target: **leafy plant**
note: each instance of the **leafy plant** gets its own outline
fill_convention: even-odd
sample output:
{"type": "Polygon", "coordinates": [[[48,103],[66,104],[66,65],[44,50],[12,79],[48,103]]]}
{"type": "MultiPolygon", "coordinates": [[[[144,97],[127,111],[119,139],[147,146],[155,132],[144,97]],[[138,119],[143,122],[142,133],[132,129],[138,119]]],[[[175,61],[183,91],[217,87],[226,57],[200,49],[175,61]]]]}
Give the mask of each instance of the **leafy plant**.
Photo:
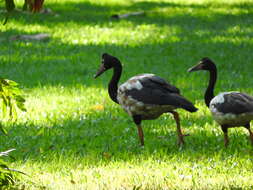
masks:
{"type": "MultiPolygon", "coordinates": [[[[2,110],[3,118],[7,118],[16,119],[17,115],[17,108],[23,111],[26,111],[24,104],[25,100],[21,95],[21,91],[18,87],[17,83],[11,80],[0,78],[0,99],[2,99],[2,110]]],[[[10,169],[4,161],[0,158],[0,187],[7,186],[14,184],[14,178],[13,171],[17,172],[22,173],[22,172],[12,169],[10,169]]],[[[4,152],[0,152],[0,157],[4,156],[8,156],[9,153],[16,149],[11,149],[4,152]]],[[[6,130],[3,127],[0,122],[0,131],[1,131],[5,134],[7,134],[6,130]]]]}
{"type": "MultiPolygon", "coordinates": [[[[0,78],[0,99],[2,99],[2,112],[3,118],[7,118],[16,120],[17,116],[17,109],[19,109],[22,111],[26,111],[26,109],[24,105],[25,101],[21,94],[21,90],[18,87],[18,83],[17,83],[14,81],[6,79],[0,78]]],[[[7,133],[1,124],[0,125],[0,131],[1,131],[5,134],[7,133]]]]}
{"type": "MultiPolygon", "coordinates": [[[[14,177],[12,172],[4,161],[0,158],[0,187],[8,186],[9,185],[14,184],[14,177]]],[[[4,152],[0,152],[0,157],[4,156],[8,156],[8,153],[16,149],[11,149],[9,150],[8,150],[4,152]]]]}
{"type": "MultiPolygon", "coordinates": [[[[0,78],[0,97],[2,100],[2,110],[3,118],[7,118],[16,119],[17,115],[17,108],[23,111],[27,111],[26,110],[24,106],[25,99],[21,96],[21,92],[19,88],[17,83],[11,80],[0,78]]],[[[13,171],[17,171],[13,169],[10,169],[4,161],[0,158],[0,187],[7,186],[14,184],[14,178],[13,171]]],[[[15,149],[11,149],[4,152],[0,152],[0,157],[4,156],[8,156],[9,153],[15,149]]],[[[4,129],[2,125],[0,125],[0,130],[5,134],[7,134],[6,130],[4,129]]]]}
{"type": "MultiPolygon", "coordinates": [[[[7,186],[13,185],[15,181],[14,182],[15,178],[14,172],[16,172],[24,174],[26,174],[22,172],[14,169],[12,169],[8,167],[6,162],[2,161],[4,160],[0,158],[0,188],[7,186]]],[[[10,156],[8,154],[16,149],[11,149],[9,150],[8,150],[4,152],[0,152],[0,157],[6,156],[10,156]]]]}

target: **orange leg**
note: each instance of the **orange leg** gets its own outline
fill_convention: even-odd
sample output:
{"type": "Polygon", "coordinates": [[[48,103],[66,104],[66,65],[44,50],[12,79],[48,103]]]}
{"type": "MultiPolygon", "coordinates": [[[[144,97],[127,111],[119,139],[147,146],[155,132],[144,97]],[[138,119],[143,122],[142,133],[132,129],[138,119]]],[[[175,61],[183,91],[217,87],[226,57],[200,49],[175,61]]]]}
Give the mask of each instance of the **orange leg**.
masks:
{"type": "Polygon", "coordinates": [[[250,123],[249,123],[246,125],[245,126],[248,130],[249,132],[249,136],[252,144],[253,146],[253,134],[250,128],[250,123]]]}
{"type": "Polygon", "coordinates": [[[144,135],[141,125],[141,116],[140,115],[137,115],[133,116],[133,119],[136,125],[137,125],[138,131],[138,135],[140,140],[141,146],[144,146],[144,135]]]}
{"type": "Polygon", "coordinates": [[[250,138],[252,144],[253,146],[253,134],[251,130],[249,128],[250,138]]]}
{"type": "Polygon", "coordinates": [[[179,146],[184,144],[184,139],[182,138],[186,135],[183,135],[181,130],[180,123],[180,118],[178,113],[174,111],[169,112],[172,113],[174,118],[176,122],[177,128],[178,142],[178,144],[179,146]]]}
{"type": "Polygon", "coordinates": [[[142,146],[144,146],[144,136],[142,128],[139,124],[137,127],[138,129],[138,133],[141,145],[142,146]]]}
{"type": "Polygon", "coordinates": [[[224,134],[224,144],[227,149],[228,143],[229,145],[228,132],[228,127],[224,125],[221,126],[221,127],[224,134]]]}

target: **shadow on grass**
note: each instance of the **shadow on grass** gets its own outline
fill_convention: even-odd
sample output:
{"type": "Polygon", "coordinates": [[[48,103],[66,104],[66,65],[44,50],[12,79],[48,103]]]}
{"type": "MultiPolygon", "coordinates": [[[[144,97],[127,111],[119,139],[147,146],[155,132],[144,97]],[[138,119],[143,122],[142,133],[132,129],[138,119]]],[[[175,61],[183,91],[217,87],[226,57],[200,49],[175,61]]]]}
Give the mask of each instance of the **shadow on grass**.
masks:
{"type": "MultiPolygon", "coordinates": [[[[10,29],[3,33],[1,39],[1,55],[0,60],[1,70],[0,72],[1,76],[15,80],[28,88],[47,85],[59,85],[70,86],[77,83],[88,85],[96,85],[102,81],[96,80],[90,80],[95,72],[100,62],[100,55],[105,52],[109,52],[119,57],[126,66],[122,81],[137,73],[144,72],[153,72],[176,83],[180,76],[184,80],[189,77],[185,74],[186,70],[204,56],[209,56],[219,63],[226,70],[231,69],[231,66],[225,64],[231,61],[234,71],[247,72],[247,67],[252,67],[253,59],[250,50],[253,48],[251,43],[247,40],[252,36],[252,31],[244,29],[252,25],[246,20],[251,20],[253,12],[247,11],[237,15],[229,14],[224,14],[210,10],[209,17],[191,14],[191,12],[199,12],[199,8],[205,12],[209,5],[201,5],[195,4],[185,5],[174,3],[143,2],[136,2],[128,6],[112,5],[103,5],[93,4],[85,2],[81,3],[76,3],[56,4],[48,3],[48,6],[53,8],[61,16],[57,17],[50,15],[23,15],[17,14],[15,20],[25,25],[30,24],[35,24],[52,26],[58,23],[64,23],[73,22],[82,25],[93,25],[107,26],[110,21],[107,17],[113,13],[123,11],[148,10],[156,10],[156,8],[164,8],[169,7],[182,9],[180,14],[173,14],[169,16],[162,12],[152,13],[140,18],[130,18],[129,20],[136,25],[143,24],[154,24],[162,27],[162,25],[174,25],[179,26],[182,31],[178,35],[179,40],[175,42],[165,41],[162,43],[154,43],[144,42],[139,45],[135,46],[107,44],[101,45],[91,44],[87,45],[65,44],[55,37],[48,42],[27,42],[9,41],[10,35],[21,34],[30,34],[23,31],[14,30],[10,29]],[[223,30],[240,25],[245,32],[244,34],[238,34],[229,33],[223,30]],[[132,68],[134,64],[138,64],[140,71],[136,72],[132,68]],[[232,52],[236,49],[238,54],[233,54],[227,55],[226,52],[232,52]],[[193,10],[182,14],[185,7],[193,10]],[[238,63],[242,62],[242,58],[245,66],[242,69],[238,63]],[[184,71],[181,66],[177,68],[177,64],[184,65],[184,71]],[[241,37],[246,37],[247,39],[238,39],[241,37]],[[235,38],[239,40],[234,41],[235,38]]],[[[253,3],[245,3],[241,4],[216,4],[220,8],[230,8],[251,10],[253,3]]],[[[121,21],[113,21],[114,25],[120,24],[121,21]]],[[[246,84],[240,88],[245,88],[250,84],[246,84]]],[[[228,81],[227,77],[219,80],[228,81]]]]}
{"type": "Polygon", "coordinates": [[[207,85],[207,81],[208,75],[203,73],[195,73],[191,75],[186,72],[188,68],[195,64],[203,57],[208,56],[217,61],[218,70],[221,74],[216,88],[217,92],[226,90],[247,89],[251,82],[245,83],[240,81],[244,80],[242,76],[246,77],[250,74],[247,69],[252,67],[253,57],[249,55],[249,50],[253,49],[252,43],[237,44],[226,42],[207,42],[201,41],[187,44],[187,41],[182,40],[178,42],[153,44],[145,44],[133,47],[129,46],[108,44],[106,45],[75,45],[52,42],[13,42],[8,46],[3,49],[0,61],[1,68],[0,73],[1,77],[7,78],[16,81],[26,88],[30,88],[46,86],[64,86],[73,87],[77,84],[88,86],[103,86],[106,88],[111,76],[110,72],[104,74],[101,78],[94,80],[93,77],[99,66],[101,61],[101,54],[105,52],[111,53],[120,59],[124,65],[121,83],[134,75],[141,73],[154,73],[168,80],[182,90],[182,94],[191,99],[202,99],[204,91],[207,85]],[[230,52],[236,49],[236,54],[227,55],[226,52],[230,52]],[[228,70],[233,70],[230,74],[224,75],[228,70]],[[236,77],[237,81],[231,82],[231,78],[236,77]],[[240,64],[244,58],[243,68],[240,64]],[[138,70],[131,68],[136,68],[136,63],[138,70]],[[24,46],[21,48],[17,47],[24,46]]]}
{"type": "MultiPolygon", "coordinates": [[[[100,62],[100,55],[104,52],[109,52],[119,57],[126,66],[122,81],[137,73],[143,72],[153,72],[176,83],[180,76],[184,80],[189,77],[185,73],[186,69],[197,62],[201,57],[208,56],[218,61],[225,70],[231,69],[229,65],[225,66],[226,62],[239,63],[243,60],[245,64],[243,68],[238,64],[232,64],[234,70],[239,70],[243,73],[248,71],[246,68],[252,66],[253,60],[252,56],[249,55],[253,45],[246,40],[242,42],[233,42],[234,38],[243,37],[252,38],[252,32],[248,30],[244,34],[237,35],[224,32],[225,29],[236,26],[244,28],[250,26],[250,22],[253,12],[247,11],[237,15],[229,14],[223,14],[210,10],[210,15],[208,18],[204,16],[191,14],[191,12],[199,12],[199,8],[205,12],[209,5],[201,5],[195,4],[185,5],[174,3],[144,2],[136,2],[128,6],[112,5],[104,5],[92,4],[87,2],[79,3],[53,4],[48,2],[48,6],[53,8],[61,16],[57,17],[50,15],[23,15],[17,14],[15,20],[25,25],[30,24],[35,24],[52,26],[58,23],[62,23],[73,22],[82,25],[107,25],[110,21],[108,18],[112,13],[124,11],[147,10],[156,10],[156,8],[165,8],[169,7],[182,9],[180,14],[167,15],[162,12],[152,13],[140,18],[129,18],[135,25],[144,24],[154,24],[162,27],[162,25],[175,25],[180,27],[182,31],[179,35],[179,40],[175,42],[164,41],[163,43],[149,43],[144,42],[137,46],[119,45],[110,44],[98,45],[91,44],[87,45],[65,44],[60,41],[60,39],[54,38],[48,42],[25,42],[11,41],[7,40],[11,35],[20,34],[29,34],[25,32],[11,29],[4,32],[1,38],[2,39],[0,63],[2,67],[0,72],[1,76],[12,79],[21,83],[24,87],[31,88],[38,86],[55,85],[59,85],[70,86],[77,83],[88,85],[97,85],[102,80],[90,80],[95,72],[100,62]],[[136,62],[140,68],[140,72],[131,69],[136,62]],[[236,49],[238,54],[233,54],[227,55],[226,52],[232,52],[236,49]],[[182,13],[185,8],[193,10],[191,11],[182,13]],[[184,65],[184,71],[181,66],[177,68],[177,64],[184,65]],[[161,71],[161,65],[164,67],[161,71]],[[217,41],[216,38],[221,39],[217,41]]],[[[241,4],[216,4],[220,8],[230,8],[251,10],[253,3],[245,3],[241,4]]],[[[116,25],[122,21],[112,21],[116,25]]],[[[246,84],[240,88],[245,88],[250,84],[246,84]]],[[[219,80],[228,81],[227,77],[219,80]]],[[[108,81],[109,75],[104,81],[108,81]]]]}
{"type": "Polygon", "coordinates": [[[103,26],[111,22],[117,23],[119,21],[109,18],[114,14],[126,13],[138,11],[145,11],[147,16],[137,17],[131,17],[126,20],[132,22],[136,25],[145,24],[154,24],[159,26],[176,25],[180,27],[184,30],[192,27],[196,30],[202,29],[211,30],[225,30],[230,27],[241,25],[243,19],[245,24],[250,25],[253,14],[250,10],[252,9],[253,5],[251,2],[227,4],[222,3],[212,4],[188,4],[188,5],[176,3],[156,2],[151,2],[145,1],[143,2],[138,2],[128,5],[112,4],[100,5],[95,3],[85,2],[80,3],[72,2],[64,3],[48,3],[47,6],[53,9],[56,14],[39,14],[31,16],[30,14],[24,13],[14,13],[13,17],[14,17],[16,21],[25,25],[29,24],[33,25],[34,24],[44,25],[51,27],[56,24],[69,22],[79,24],[80,26],[87,25],[95,26],[93,25],[103,26]],[[236,14],[230,12],[215,10],[216,9],[237,9],[236,14]],[[163,11],[165,9],[170,9],[167,12],[163,11]]]}

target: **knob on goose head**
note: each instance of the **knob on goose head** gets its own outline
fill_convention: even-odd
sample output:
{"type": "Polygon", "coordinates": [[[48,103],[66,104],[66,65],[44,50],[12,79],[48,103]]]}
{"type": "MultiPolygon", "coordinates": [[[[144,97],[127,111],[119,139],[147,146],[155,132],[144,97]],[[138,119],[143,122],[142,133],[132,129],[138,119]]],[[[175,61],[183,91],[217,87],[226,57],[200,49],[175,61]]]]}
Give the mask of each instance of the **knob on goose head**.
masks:
{"type": "Polygon", "coordinates": [[[205,57],[201,59],[198,64],[189,69],[188,72],[192,72],[202,70],[206,70],[210,71],[212,70],[216,70],[216,67],[214,63],[210,58],[206,57],[205,57]]]}
{"type": "Polygon", "coordinates": [[[96,78],[105,72],[105,71],[110,69],[114,67],[121,62],[117,59],[117,58],[106,53],[103,53],[102,55],[102,59],[100,67],[97,72],[95,76],[93,77],[96,78]]]}

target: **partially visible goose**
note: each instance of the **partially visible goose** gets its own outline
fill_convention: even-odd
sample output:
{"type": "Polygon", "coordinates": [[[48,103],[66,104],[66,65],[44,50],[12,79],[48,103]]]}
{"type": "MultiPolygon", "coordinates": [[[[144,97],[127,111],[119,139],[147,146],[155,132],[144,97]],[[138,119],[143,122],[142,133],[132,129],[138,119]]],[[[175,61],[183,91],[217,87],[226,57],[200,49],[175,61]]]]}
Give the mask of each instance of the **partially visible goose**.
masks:
{"type": "Polygon", "coordinates": [[[221,127],[224,134],[224,143],[227,148],[229,142],[228,135],[228,128],[242,126],[244,126],[249,132],[250,139],[253,146],[253,134],[250,128],[250,121],[253,120],[253,97],[248,95],[244,93],[236,92],[225,92],[221,93],[214,97],[214,89],[217,78],[217,69],[215,63],[211,59],[207,58],[202,58],[198,64],[187,71],[191,72],[201,70],[209,71],[210,75],[209,83],[204,96],[206,106],[209,107],[214,119],[221,127]]]}
{"type": "Polygon", "coordinates": [[[113,69],[113,75],[109,83],[108,88],[109,95],[112,100],[116,103],[121,105],[124,110],[130,115],[137,126],[138,130],[139,139],[142,146],[144,145],[144,138],[143,131],[141,125],[141,120],[152,120],[157,118],[164,113],[172,113],[177,124],[178,144],[180,145],[184,143],[183,135],[181,131],[180,124],[179,114],[174,110],[178,108],[182,108],[190,112],[194,112],[198,110],[196,109],[192,103],[180,95],[179,89],[165,81],[165,80],[153,74],[141,74],[133,77],[128,80],[124,83],[118,88],[118,83],[121,77],[122,67],[121,62],[117,58],[106,53],[102,54],[102,63],[98,71],[95,76],[95,78],[99,76],[104,72],[109,69],[113,69]]]}

